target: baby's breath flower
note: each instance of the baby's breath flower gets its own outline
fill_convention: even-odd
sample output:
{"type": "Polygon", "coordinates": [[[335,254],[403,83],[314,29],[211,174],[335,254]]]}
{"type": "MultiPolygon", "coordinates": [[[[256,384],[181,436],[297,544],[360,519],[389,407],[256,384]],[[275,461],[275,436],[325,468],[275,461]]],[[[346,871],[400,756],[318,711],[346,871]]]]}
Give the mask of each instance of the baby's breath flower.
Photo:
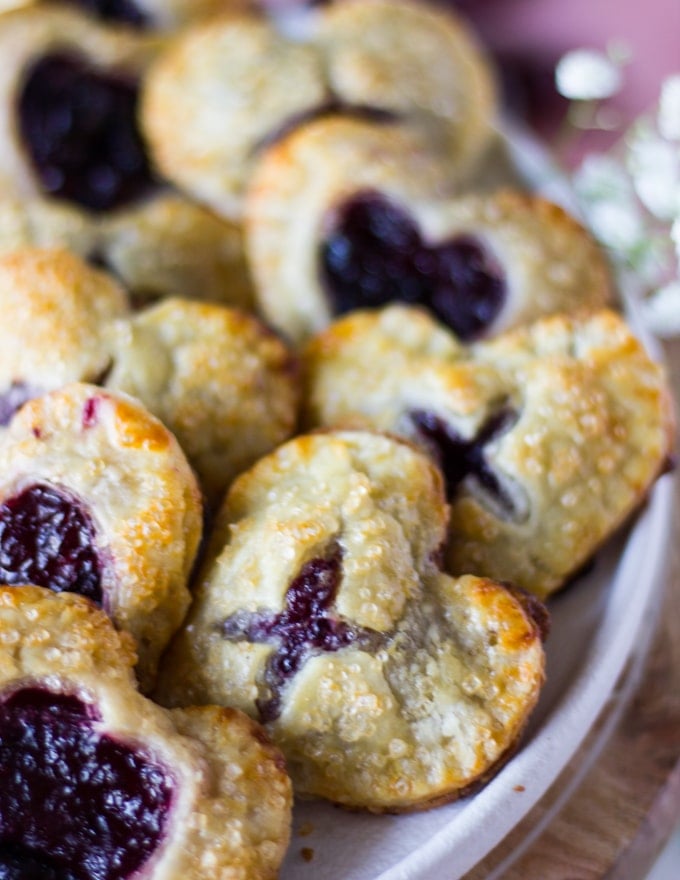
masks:
{"type": "Polygon", "coordinates": [[[641,304],[642,317],[650,330],[660,337],[667,338],[680,334],[680,281],[675,280],[655,291],[643,300],[641,304]]]}
{"type": "MultiPolygon", "coordinates": [[[[667,337],[680,334],[680,74],[671,77],[663,83],[657,112],[638,119],[616,147],[606,155],[590,155],[573,174],[574,190],[586,222],[599,240],[608,250],[622,282],[634,277],[641,301],[640,311],[650,330],[660,336],[667,337]]],[[[598,99],[609,98],[620,86],[620,69],[611,59],[588,50],[577,50],[562,58],[556,72],[557,88],[565,95],[577,101],[591,100],[590,128],[596,127],[598,99]]]]}
{"type": "Polygon", "coordinates": [[[556,85],[559,92],[568,99],[582,101],[599,100],[610,97],[620,90],[622,79],[620,67],[606,54],[597,50],[584,48],[570,51],[561,58],[556,69],[556,85]]]}
{"type": "Polygon", "coordinates": [[[659,104],[658,123],[659,131],[664,138],[680,142],[680,73],[669,77],[663,84],[659,104]]]}

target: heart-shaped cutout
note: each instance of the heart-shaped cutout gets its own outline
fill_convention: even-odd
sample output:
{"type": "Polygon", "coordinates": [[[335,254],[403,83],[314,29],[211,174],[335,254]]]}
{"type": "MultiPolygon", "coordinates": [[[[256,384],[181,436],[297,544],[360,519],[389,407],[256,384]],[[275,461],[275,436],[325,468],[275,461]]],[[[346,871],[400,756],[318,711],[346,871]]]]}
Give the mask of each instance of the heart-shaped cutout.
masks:
{"type": "Polygon", "coordinates": [[[18,101],[17,113],[22,137],[45,192],[77,203],[93,211],[107,211],[139,199],[150,192],[156,185],[136,122],[138,88],[134,80],[96,70],[78,54],[56,52],[39,58],[27,72],[18,101]]]}
{"type": "Polygon", "coordinates": [[[35,583],[58,592],[77,592],[101,605],[119,628],[132,634],[138,642],[140,680],[145,691],[151,687],[160,654],[179,625],[189,603],[188,580],[202,529],[201,497],[195,477],[174,436],[136,400],[89,385],[74,383],[26,403],[0,434],[0,581],[12,585],[35,583]]]}
{"type": "Polygon", "coordinates": [[[97,732],[97,711],[75,696],[33,687],[19,689],[0,702],[0,778],[4,779],[0,792],[0,875],[27,877],[26,864],[34,866],[32,876],[64,878],[71,880],[125,880],[133,875],[149,860],[163,839],[172,805],[174,781],[169,770],[136,747],[97,732]],[[17,863],[23,867],[17,875],[11,866],[17,863]]]}
{"type": "Polygon", "coordinates": [[[8,585],[32,583],[60,592],[64,590],[82,595],[102,605],[102,576],[103,562],[95,543],[95,528],[90,514],[83,505],[58,488],[44,484],[34,484],[0,504],[0,582],[8,585]]]}
{"type": "Polygon", "coordinates": [[[463,340],[472,340],[484,334],[498,316],[506,302],[507,290],[504,274],[498,262],[480,240],[465,235],[430,246],[423,240],[416,224],[407,212],[377,193],[364,193],[355,196],[337,209],[321,246],[320,261],[323,281],[330,297],[334,314],[341,314],[359,308],[382,306],[395,301],[426,307],[463,340]]]}

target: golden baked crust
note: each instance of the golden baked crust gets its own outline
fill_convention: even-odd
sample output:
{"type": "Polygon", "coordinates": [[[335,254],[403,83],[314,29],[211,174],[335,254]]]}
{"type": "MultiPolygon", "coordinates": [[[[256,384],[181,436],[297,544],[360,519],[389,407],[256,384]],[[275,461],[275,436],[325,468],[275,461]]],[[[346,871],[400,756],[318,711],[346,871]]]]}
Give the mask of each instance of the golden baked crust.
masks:
{"type": "Polygon", "coordinates": [[[221,305],[170,298],[141,312],[131,313],[123,291],[104,273],[93,269],[66,251],[27,248],[0,258],[0,311],[6,318],[0,330],[0,425],[5,424],[24,401],[77,380],[95,383],[134,395],[175,434],[198,475],[211,506],[218,502],[232,478],[290,436],[296,428],[299,392],[297,364],[284,344],[255,317],[221,305]]]}
{"type": "Polygon", "coordinates": [[[664,465],[673,441],[670,397],[662,369],[651,361],[622,318],[609,310],[581,316],[554,316],[469,348],[458,344],[453,336],[420,311],[395,305],[379,312],[357,312],[337,322],[309,343],[302,357],[306,383],[303,421],[308,427],[345,425],[393,431],[433,451],[450,470],[449,497],[452,508],[446,569],[455,575],[468,572],[512,582],[544,598],[562,585],[640,503],[664,465]]]}
{"type": "Polygon", "coordinates": [[[313,46],[286,41],[277,32],[272,24],[259,16],[228,16],[188,29],[174,41],[151,68],[146,80],[142,103],[142,124],[156,164],[167,178],[224,216],[235,218],[240,215],[242,191],[254,163],[256,148],[290,119],[319,106],[327,100],[321,60],[313,46]]]}
{"type": "Polygon", "coordinates": [[[261,460],[233,484],[218,519],[189,618],[164,660],[156,696],[171,706],[205,700],[232,705],[266,721],[271,736],[284,752],[297,792],[376,812],[420,809],[455,798],[473,782],[488,776],[516,741],[538,695],[543,678],[543,654],[537,622],[514,595],[500,584],[473,577],[454,580],[438,571],[437,558],[446,531],[447,513],[440,474],[424,455],[411,446],[380,434],[346,432],[300,436],[261,460]]]}
{"type": "Polygon", "coordinates": [[[131,670],[135,657],[130,638],[115,631],[106,616],[85,599],[71,594],[56,594],[34,586],[0,587],[0,689],[5,696],[23,688],[39,688],[54,693],[75,694],[101,715],[96,731],[143,751],[147,757],[169,770],[174,782],[167,832],[143,872],[151,880],[203,880],[207,877],[246,880],[274,880],[289,839],[291,792],[281,757],[256,724],[235,710],[201,707],[166,712],[138,693],[131,670]]]}
{"type": "Polygon", "coordinates": [[[219,501],[229,483],[241,472],[292,434],[297,422],[298,396],[297,370],[291,354],[281,341],[254,317],[217,305],[170,299],[115,324],[111,345],[113,364],[105,386],[132,394],[140,400],[173,431],[196,471],[211,506],[219,501]]]}
{"type": "Polygon", "coordinates": [[[45,7],[35,6],[4,14],[0,19],[0,56],[3,60],[0,70],[0,190],[4,197],[12,196],[23,198],[43,194],[43,188],[34,171],[22,140],[18,125],[17,102],[27,73],[36,61],[51,53],[70,54],[86,59],[96,71],[123,71],[136,79],[143,72],[159,46],[147,39],[134,37],[131,33],[108,29],[75,10],[65,7],[45,7]]]}
{"type": "Polygon", "coordinates": [[[202,526],[200,493],[194,476],[174,436],[134,399],[85,384],[73,384],[24,404],[0,436],[0,501],[5,505],[34,486],[47,487],[72,501],[91,518],[94,531],[93,544],[101,565],[101,588],[104,606],[117,626],[135,636],[139,658],[138,673],[143,689],[151,688],[161,652],[181,623],[189,603],[187,583],[197,550],[202,526]]]}
{"type": "Polygon", "coordinates": [[[460,173],[472,165],[491,135],[491,125],[496,109],[495,85],[488,60],[472,31],[450,11],[406,0],[337,0],[321,9],[319,41],[325,56],[330,90],[345,104],[378,107],[420,125],[450,158],[452,167],[460,173]]]}
{"type": "MultiPolygon", "coordinates": [[[[321,258],[322,245],[334,228],[336,214],[353,199],[367,195],[384,200],[409,216],[425,245],[434,246],[467,238],[478,242],[501,272],[506,289],[505,300],[484,333],[491,335],[546,314],[605,306],[611,298],[611,282],[604,254],[584,228],[558,206],[538,196],[510,190],[454,197],[450,164],[403,127],[371,124],[348,119],[330,118],[305,125],[264,153],[252,178],[246,202],[246,241],[259,303],[270,322],[296,341],[324,328],[333,318],[334,304],[323,277],[321,258]]],[[[474,296],[466,290],[457,296],[474,296]]]]}
{"type": "MultiPolygon", "coordinates": [[[[144,19],[142,27],[145,31],[149,29],[162,31],[178,29],[190,22],[222,13],[227,9],[238,11],[246,11],[252,9],[254,5],[253,0],[135,0],[131,4],[144,19]]],[[[0,12],[10,9],[29,6],[68,6],[79,5],[71,0],[0,0],[0,12]]],[[[106,23],[109,27],[129,27],[128,23],[120,20],[111,12],[98,14],[84,2],[80,11],[106,23]]]]}
{"type": "MultiPolygon", "coordinates": [[[[24,388],[28,398],[73,381],[98,382],[110,366],[111,358],[106,332],[109,323],[127,313],[129,307],[125,293],[108,275],[86,266],[75,256],[64,250],[22,249],[0,256],[0,312],[2,316],[0,351],[0,396],[11,390],[24,388]]],[[[0,424],[6,421],[0,415],[0,424]]]]}
{"type": "Polygon", "coordinates": [[[254,306],[252,286],[244,252],[242,231],[236,224],[223,220],[179,195],[163,190],[131,207],[115,211],[92,214],[66,202],[50,198],[0,199],[0,254],[28,246],[44,248],[66,248],[81,257],[106,267],[122,282],[138,304],[170,295],[219,303],[249,310],[254,306]]]}
{"type": "Polygon", "coordinates": [[[163,191],[153,197],[124,210],[104,214],[99,220],[96,254],[126,287],[138,304],[168,296],[177,296],[192,300],[209,301],[247,310],[254,309],[254,295],[245,256],[242,229],[235,223],[219,218],[204,208],[179,195],[163,191]]]}
{"type": "Polygon", "coordinates": [[[469,166],[488,140],[495,109],[494,87],[485,59],[465,27],[449,14],[403,0],[362,0],[335,4],[310,14],[304,38],[294,41],[277,31],[274,24],[256,16],[227,16],[191,30],[174,42],[149,72],[142,109],[142,122],[155,160],[166,177],[225,216],[236,217],[241,213],[243,192],[255,163],[258,149],[306,119],[320,114],[357,113],[408,121],[440,147],[457,173],[469,166]]]}

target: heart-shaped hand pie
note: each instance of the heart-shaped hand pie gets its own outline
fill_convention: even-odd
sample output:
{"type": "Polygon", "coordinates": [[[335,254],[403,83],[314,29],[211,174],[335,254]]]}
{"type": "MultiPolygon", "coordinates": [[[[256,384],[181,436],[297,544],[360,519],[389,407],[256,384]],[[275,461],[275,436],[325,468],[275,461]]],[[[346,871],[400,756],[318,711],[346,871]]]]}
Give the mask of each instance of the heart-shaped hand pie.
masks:
{"type": "Polygon", "coordinates": [[[299,436],[263,459],[233,484],[218,518],[190,616],[164,660],[157,695],[170,706],[206,700],[237,707],[264,721],[274,741],[282,748],[298,792],[373,811],[399,811],[423,808],[451,800],[491,775],[514,747],[544,680],[541,634],[545,610],[497,583],[473,577],[453,580],[437,568],[448,519],[440,474],[427,457],[413,447],[386,436],[362,431],[299,436]]]}
{"type": "Polygon", "coordinates": [[[452,511],[446,569],[455,574],[473,571],[487,577],[509,580],[543,598],[561,586],[640,503],[667,461],[673,438],[670,396],[661,367],[651,361],[622,318],[609,310],[578,317],[554,316],[472,347],[461,346],[451,334],[417,309],[395,306],[374,312],[357,312],[340,320],[309,343],[303,358],[306,380],[304,421],[307,427],[349,425],[395,432],[421,445],[442,465],[452,511]]]}
{"type": "Polygon", "coordinates": [[[148,73],[142,105],[142,123],[154,160],[167,178],[226,217],[239,217],[244,188],[261,149],[301,122],[320,115],[340,114],[404,122],[429,137],[449,160],[450,174],[463,174],[488,142],[495,108],[492,79],[484,57],[464,25],[448,12],[403,0],[348,0],[310,12],[303,37],[291,38],[277,30],[274,23],[256,15],[226,16],[189,30],[170,46],[148,73]]]}
{"type": "Polygon", "coordinates": [[[173,435],[135,400],[88,385],[74,384],[25,404],[0,436],[0,583],[11,585],[33,583],[59,591],[79,592],[103,606],[117,626],[136,637],[139,657],[138,675],[145,691],[153,684],[159,656],[182,621],[189,603],[188,579],[196,554],[202,526],[200,497],[195,478],[173,435]]]}
{"type": "Polygon", "coordinates": [[[137,299],[146,300],[163,295],[178,295],[252,307],[252,292],[239,228],[167,190],[150,163],[136,122],[138,81],[161,42],[106,28],[74,10],[49,4],[5,14],[0,21],[0,177],[0,252],[27,245],[67,247],[81,256],[114,271],[137,299]]]}
{"type": "Polygon", "coordinates": [[[105,615],[79,596],[52,593],[34,585],[0,589],[0,804],[0,876],[46,880],[203,880],[207,877],[236,876],[249,880],[267,880],[275,875],[289,837],[291,793],[281,757],[256,724],[237,711],[205,707],[166,712],[138,694],[130,671],[135,657],[128,640],[114,631],[105,615]]]}
{"type": "Polygon", "coordinates": [[[453,197],[447,165],[398,127],[379,127],[353,119],[326,119],[305,125],[264,153],[253,175],[246,202],[246,240],[258,298],[268,320],[295,341],[325,328],[335,316],[357,308],[377,307],[396,301],[426,307],[464,342],[487,336],[550,313],[605,306],[611,297],[611,285],[605,257],[588,232],[562,209],[540,197],[509,191],[453,197]]]}
{"type": "Polygon", "coordinates": [[[104,211],[130,203],[152,192],[157,184],[136,122],[138,79],[156,50],[151,41],[138,40],[131,34],[111,31],[72,9],[35,7],[3,15],[0,24],[0,55],[4,59],[0,76],[0,154],[0,181],[4,194],[22,197],[43,194],[66,199],[93,211],[104,211]]]}
{"type": "Polygon", "coordinates": [[[24,249],[0,258],[0,309],[5,317],[0,335],[0,424],[7,422],[14,410],[26,400],[74,381],[92,382],[134,395],[173,431],[198,474],[210,504],[219,500],[231,479],[290,435],[296,425],[298,396],[297,373],[292,356],[282,342],[254,317],[220,305],[169,299],[138,313],[130,313],[123,292],[104,273],[94,270],[66,251],[24,249]]]}

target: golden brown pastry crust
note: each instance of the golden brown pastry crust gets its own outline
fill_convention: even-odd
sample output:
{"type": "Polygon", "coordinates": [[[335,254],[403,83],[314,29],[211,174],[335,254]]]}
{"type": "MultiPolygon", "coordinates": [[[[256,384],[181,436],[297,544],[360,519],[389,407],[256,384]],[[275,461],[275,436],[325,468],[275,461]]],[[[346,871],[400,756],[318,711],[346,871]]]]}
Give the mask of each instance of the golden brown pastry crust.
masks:
{"type": "Polygon", "coordinates": [[[80,259],[65,250],[23,249],[0,256],[0,308],[3,324],[0,333],[0,396],[14,385],[25,386],[32,396],[74,381],[98,382],[110,366],[111,357],[106,330],[111,322],[127,313],[129,307],[125,293],[108,275],[84,265],[80,259]]]}
{"type": "Polygon", "coordinates": [[[298,372],[292,356],[284,344],[255,317],[216,305],[171,299],[115,323],[111,343],[113,365],[105,383],[108,388],[124,391],[138,398],[173,431],[197,473],[210,505],[214,506],[237,475],[292,434],[297,424],[298,396],[298,372]]]}
{"type": "MultiPolygon", "coordinates": [[[[191,22],[223,13],[227,9],[239,12],[251,10],[255,4],[250,0],[134,0],[134,6],[145,18],[144,30],[172,31],[182,27],[191,22]]],[[[67,4],[66,0],[0,0],[0,12],[11,9],[33,6],[47,7],[74,5],[67,4]]],[[[97,16],[83,4],[81,11],[103,22],[110,28],[128,29],[129,25],[104,16],[97,16]]]]}
{"type": "Polygon", "coordinates": [[[197,482],[174,436],[134,399],[85,384],[72,384],[25,404],[0,435],[0,500],[4,503],[34,485],[46,485],[66,492],[84,507],[94,521],[96,549],[103,563],[102,582],[104,606],[117,626],[135,636],[139,658],[138,673],[144,691],[152,687],[160,654],[182,621],[190,600],[187,584],[199,543],[202,525],[201,504],[197,482]]]}
{"type": "MultiPolygon", "coordinates": [[[[543,655],[538,625],[512,593],[497,583],[474,577],[453,579],[439,572],[436,562],[448,519],[441,478],[429,459],[414,448],[384,435],[347,432],[299,436],[263,459],[234,483],[216,524],[190,616],[164,661],[157,696],[169,706],[208,699],[269,717],[267,729],[284,752],[297,792],[376,812],[420,809],[455,798],[474,781],[487,776],[516,740],[537,698],[543,678],[543,655]],[[284,635],[273,638],[246,632],[248,619],[297,613],[305,588],[324,607],[334,622],[326,624],[334,634],[352,626],[356,635],[334,650],[311,649],[290,677],[272,685],[272,673],[284,635]],[[326,580],[300,585],[301,573],[339,553],[336,594],[326,580]],[[225,637],[225,631],[241,628],[241,636],[225,637]]],[[[325,631],[321,621],[314,632],[325,631]]]]}
{"type": "Polygon", "coordinates": [[[299,396],[297,364],[287,347],[255,317],[221,305],[170,298],[139,312],[131,313],[125,295],[109,276],[92,268],[66,251],[26,248],[0,258],[0,309],[6,320],[0,328],[0,425],[25,400],[73,381],[88,381],[135,396],[175,434],[198,475],[210,505],[217,503],[234,477],[291,435],[296,427],[299,396]]]}
{"type": "Polygon", "coordinates": [[[242,229],[235,224],[217,217],[207,210],[172,192],[163,190],[131,207],[95,215],[63,201],[46,198],[15,199],[3,198],[0,202],[0,254],[30,246],[44,248],[66,248],[84,259],[106,267],[123,283],[137,305],[167,296],[218,302],[247,310],[254,308],[253,290],[244,252],[242,229]]]}
{"type": "Polygon", "coordinates": [[[54,52],[69,53],[85,58],[95,70],[112,71],[123,71],[137,78],[146,68],[151,58],[158,50],[158,46],[148,39],[138,38],[130,33],[108,29],[75,10],[65,7],[42,7],[36,6],[7,13],[0,18],[0,56],[3,60],[0,70],[0,190],[4,197],[12,196],[20,198],[33,197],[43,193],[43,187],[36,176],[19,132],[17,114],[17,100],[27,73],[33,64],[44,56],[54,52]]]}
{"type": "Polygon", "coordinates": [[[217,303],[251,311],[254,307],[254,294],[244,251],[243,235],[240,226],[227,220],[219,218],[204,208],[177,194],[164,191],[129,208],[103,215],[98,222],[96,254],[126,287],[138,304],[169,296],[217,303]]]}
{"type": "Polygon", "coordinates": [[[79,698],[95,705],[102,718],[97,728],[140,747],[171,771],[175,784],[168,831],[143,875],[152,880],[203,880],[207,877],[246,880],[274,880],[289,839],[291,799],[290,785],[279,752],[268,742],[259,726],[235,710],[201,707],[166,712],[138,694],[132,673],[135,656],[130,637],[115,631],[105,614],[81,597],[66,593],[58,594],[33,586],[0,587],[0,689],[6,693],[19,687],[41,687],[54,692],[77,693],[79,698]]]}
{"type": "Polygon", "coordinates": [[[244,189],[255,164],[257,150],[303,120],[320,113],[357,113],[393,116],[413,124],[445,153],[453,170],[467,169],[489,139],[495,107],[494,89],[485,58],[464,26],[449,14],[403,0],[362,0],[335,4],[311,14],[304,39],[292,40],[279,32],[272,23],[256,16],[227,16],[191,30],[172,44],[149,72],[142,108],[142,122],[156,162],[166,177],[225,216],[239,217],[244,189]]]}
{"type": "Polygon", "coordinates": [[[357,312],[339,321],[309,343],[303,357],[306,385],[303,421],[308,427],[345,425],[393,431],[428,447],[429,440],[418,427],[416,413],[430,413],[461,438],[474,438],[505,411],[509,415],[481,452],[509,499],[510,510],[502,510],[475,477],[464,479],[452,493],[447,568],[453,575],[468,572],[510,581],[544,598],[560,587],[640,503],[664,465],[671,446],[672,418],[669,393],[661,367],[651,361],[622,318],[610,311],[546,318],[485,343],[464,347],[423,312],[394,305],[378,312],[357,312]]]}
{"type": "Polygon", "coordinates": [[[384,199],[409,215],[425,242],[434,246],[466,236],[480,243],[502,269],[507,290],[506,301],[486,332],[489,336],[546,314],[605,306],[611,298],[612,284],[604,254],[586,230],[560,207],[541,197],[507,189],[488,194],[453,195],[454,182],[449,163],[402,126],[389,126],[338,118],[319,120],[302,127],[264,153],[253,175],[246,200],[246,241],[260,306],[271,323],[296,341],[326,327],[333,318],[333,306],[321,274],[320,252],[326,237],[332,231],[334,214],[351,199],[368,193],[384,199]]]}

